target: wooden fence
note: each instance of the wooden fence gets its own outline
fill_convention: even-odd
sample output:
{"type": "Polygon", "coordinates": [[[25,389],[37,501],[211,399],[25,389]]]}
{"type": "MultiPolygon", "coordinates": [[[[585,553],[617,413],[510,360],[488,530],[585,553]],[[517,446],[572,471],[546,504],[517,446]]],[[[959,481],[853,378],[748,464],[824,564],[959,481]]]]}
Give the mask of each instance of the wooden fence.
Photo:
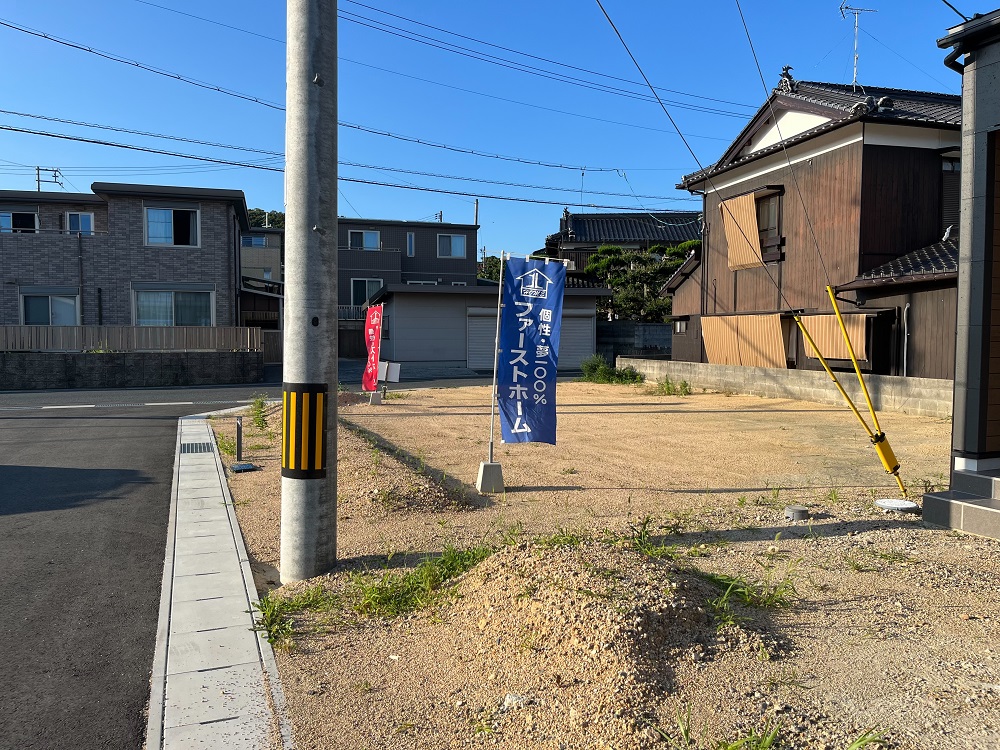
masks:
{"type": "Polygon", "coordinates": [[[261,351],[261,330],[257,328],[192,326],[188,327],[120,326],[0,326],[0,351],[27,351],[31,352],[54,351],[68,352],[99,351],[131,352],[136,351],[261,351]]]}

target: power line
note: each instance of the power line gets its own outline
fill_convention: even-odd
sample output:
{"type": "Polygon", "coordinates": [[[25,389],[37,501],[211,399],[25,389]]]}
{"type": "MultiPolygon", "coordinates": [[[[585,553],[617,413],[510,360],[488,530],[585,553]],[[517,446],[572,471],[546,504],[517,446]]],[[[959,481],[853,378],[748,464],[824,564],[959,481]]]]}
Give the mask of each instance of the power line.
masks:
{"type": "Polygon", "coordinates": [[[938,79],[931,74],[914,63],[895,50],[890,47],[865,29],[860,29],[861,32],[888,50],[920,72],[946,88],[954,90],[954,86],[946,83],[938,79]]]}
{"type": "Polygon", "coordinates": [[[242,93],[165,70],[91,47],[54,36],[31,28],[18,25],[4,19],[0,19],[0,25],[22,33],[48,40],[64,46],[86,52],[116,62],[129,65],[164,77],[174,79],[201,88],[255,103],[275,110],[284,111],[284,106],[247,94],[242,93]]]}
{"type": "MultiPolygon", "coordinates": [[[[220,143],[133,129],[86,122],[62,118],[0,109],[0,114],[4,114],[84,127],[156,138],[207,146],[274,156],[285,157],[283,152],[274,151],[220,143]]],[[[136,0],[136,2],[143,2],[146,0],[136,0]]]]}
{"type": "MultiPolygon", "coordinates": [[[[602,0],[596,0],[597,4],[640,74],[656,97],[664,113],[675,129],[682,141],[701,171],[705,171],[700,161],[667,108],[660,99],[641,66],[635,57],[621,33],[602,4],[602,0]]],[[[762,267],[771,282],[775,286],[782,301],[790,307],[789,303],[781,287],[775,280],[765,263],[762,267]]],[[[751,244],[742,227],[736,221],[736,225],[747,244],[751,244]]],[[[715,186],[710,176],[706,174],[706,178],[713,190],[718,195],[718,190],[715,186]]],[[[722,207],[727,205],[722,201],[722,207]]],[[[732,211],[729,215],[732,219],[732,211]]]]}
{"type": "MultiPolygon", "coordinates": [[[[50,132],[0,125],[0,130],[93,144],[124,149],[165,155],[231,166],[275,172],[283,172],[283,168],[256,163],[238,162],[133,145],[50,132]]],[[[500,196],[410,185],[402,185],[354,178],[340,177],[340,181],[402,189],[439,193],[448,195],[548,205],[565,205],[565,201],[554,201],[506,196],[500,196]]],[[[632,211],[633,207],[586,204],[590,208],[632,211]]],[[[378,169],[386,169],[379,167],[371,167],[378,169]]]]}
{"type": "Polygon", "coordinates": [[[134,0],[139,3],[184,16],[222,27],[237,31],[282,44],[286,44],[285,40],[263,34],[239,27],[224,23],[200,16],[182,11],[145,0],[134,0]]]}
{"type": "MultiPolygon", "coordinates": [[[[437,86],[503,102],[568,116],[626,127],[661,133],[676,134],[671,131],[658,128],[577,113],[522,101],[478,91],[393,70],[347,58],[341,56],[340,61],[349,63],[375,70],[437,86]]],[[[718,137],[697,135],[692,137],[710,140],[726,141],[729,139],[718,137]]]]}
{"type": "MultiPolygon", "coordinates": [[[[643,84],[638,82],[605,73],[561,62],[510,48],[419,21],[409,17],[395,14],[355,0],[346,0],[346,2],[395,18],[423,27],[483,45],[547,63],[633,85],[642,86],[643,84]]],[[[705,96],[663,87],[655,87],[659,90],[694,98],[753,109],[757,107],[738,102],[705,96]]]]}
{"type": "Polygon", "coordinates": [[[213,163],[277,172],[284,172],[282,168],[258,163],[238,162],[176,152],[153,148],[102,140],[51,132],[0,125],[0,130],[74,141],[143,152],[164,155],[213,163]]]}
{"type": "MultiPolygon", "coordinates": [[[[337,16],[342,20],[384,33],[469,58],[496,65],[505,68],[571,85],[631,99],[650,102],[655,101],[651,96],[625,90],[620,88],[550,71],[474,50],[413,32],[353,13],[342,11],[337,16]]],[[[746,119],[748,114],[674,101],[670,101],[674,107],[711,114],[746,119]]]]}
{"type": "MultiPolygon", "coordinates": [[[[404,185],[353,178],[339,177],[340,181],[401,189],[438,193],[476,198],[547,205],[566,206],[566,201],[554,201],[507,196],[488,195],[480,193],[472,193],[420,186],[404,185]]],[[[585,205],[590,208],[633,212],[636,208],[627,206],[617,206],[590,204],[585,205]]]]}
{"type": "MultiPolygon", "coordinates": [[[[338,161],[340,166],[363,168],[395,173],[406,174],[452,180],[463,181],[540,190],[568,192],[578,192],[575,188],[554,187],[470,177],[450,175],[409,169],[370,165],[347,161],[338,161]]],[[[589,190],[589,194],[617,197],[629,197],[642,198],[660,201],[681,200],[698,200],[686,197],[672,197],[635,194],[589,190]]]]}

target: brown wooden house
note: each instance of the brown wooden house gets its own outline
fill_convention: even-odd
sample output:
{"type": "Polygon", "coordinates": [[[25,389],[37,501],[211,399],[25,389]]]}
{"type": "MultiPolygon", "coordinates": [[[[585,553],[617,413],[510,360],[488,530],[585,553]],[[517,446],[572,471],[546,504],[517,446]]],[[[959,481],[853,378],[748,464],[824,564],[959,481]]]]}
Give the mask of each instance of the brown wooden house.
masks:
{"type": "Polygon", "coordinates": [[[780,368],[820,368],[791,318],[798,311],[822,352],[836,367],[850,364],[824,287],[836,288],[850,337],[865,370],[885,374],[903,374],[920,377],[952,377],[954,370],[955,280],[953,266],[942,272],[940,243],[949,226],[957,225],[961,107],[960,96],[872,87],[796,81],[786,71],[768,99],[715,165],[684,178],[680,186],[703,196],[705,226],[702,251],[689,257],[663,289],[674,298],[674,360],[780,368]]]}

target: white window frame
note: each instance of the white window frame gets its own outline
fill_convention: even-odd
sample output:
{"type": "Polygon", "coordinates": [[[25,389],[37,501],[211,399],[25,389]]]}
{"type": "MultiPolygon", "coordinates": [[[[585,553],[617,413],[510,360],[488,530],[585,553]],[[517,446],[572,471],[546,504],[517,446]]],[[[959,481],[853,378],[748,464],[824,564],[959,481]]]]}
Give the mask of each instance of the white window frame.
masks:
{"type": "Polygon", "coordinates": [[[442,234],[437,234],[436,247],[437,257],[443,259],[467,259],[468,244],[466,235],[460,234],[440,233],[442,234]],[[463,241],[463,254],[459,256],[453,254],[445,255],[441,255],[440,248],[440,237],[447,237],[451,238],[460,237],[463,241]]]}
{"type": "MultiPolygon", "coordinates": [[[[155,293],[170,292],[172,295],[178,292],[190,292],[210,295],[210,303],[211,321],[209,326],[197,326],[200,327],[214,327],[217,325],[216,320],[216,291],[201,289],[179,289],[163,288],[161,289],[132,289],[131,299],[132,305],[132,316],[133,326],[139,327],[138,316],[138,294],[144,292],[151,292],[155,293]]],[[[172,312],[173,319],[176,320],[176,309],[174,305],[172,312]]],[[[173,322],[170,327],[176,327],[173,322]]]]}
{"type": "MultiPolygon", "coordinates": [[[[350,281],[351,305],[354,306],[363,306],[367,300],[372,294],[368,294],[361,302],[356,302],[354,298],[354,281],[378,282],[380,288],[385,285],[384,279],[376,277],[374,278],[365,277],[352,277],[350,281]]],[[[369,287],[366,283],[366,289],[369,287]]]]}
{"type": "Polygon", "coordinates": [[[34,293],[21,291],[19,294],[19,313],[21,325],[52,325],[52,297],[57,297],[70,298],[74,300],[75,312],[75,325],[81,325],[81,319],[80,298],[79,294],[41,293],[34,293]],[[24,301],[25,297],[44,297],[49,297],[49,318],[50,322],[47,324],[39,324],[35,323],[29,324],[25,322],[25,314],[24,301]]]}
{"type": "Polygon", "coordinates": [[[188,206],[165,203],[166,204],[143,204],[143,213],[144,246],[159,248],[167,247],[190,248],[200,248],[202,236],[201,225],[201,206],[188,206]],[[174,242],[168,243],[151,243],[149,237],[149,210],[189,211],[195,213],[195,222],[196,244],[179,245],[174,242]]]}
{"type": "Polygon", "coordinates": [[[0,212],[0,216],[8,215],[8,222],[12,225],[9,227],[0,228],[0,233],[6,234],[15,233],[38,233],[39,229],[39,218],[38,211],[23,211],[5,210],[0,212]],[[29,214],[34,216],[34,229],[17,228],[13,228],[13,214],[29,214]]]}
{"type": "Polygon", "coordinates": [[[348,249],[368,251],[379,251],[382,249],[381,236],[380,230],[368,230],[348,229],[348,249]],[[367,247],[364,242],[364,234],[375,234],[377,242],[377,247],[367,247]],[[354,234],[362,234],[362,243],[361,247],[354,247],[351,242],[351,236],[354,234]]]}
{"type": "Polygon", "coordinates": [[[407,232],[406,237],[406,255],[411,258],[415,257],[415,232],[407,232]]]}
{"type": "Polygon", "coordinates": [[[83,236],[95,236],[95,216],[93,212],[73,211],[69,211],[65,213],[65,226],[67,234],[79,234],[83,236]],[[70,217],[74,215],[79,216],[90,216],[90,230],[77,230],[75,231],[70,228],[70,217]]]}

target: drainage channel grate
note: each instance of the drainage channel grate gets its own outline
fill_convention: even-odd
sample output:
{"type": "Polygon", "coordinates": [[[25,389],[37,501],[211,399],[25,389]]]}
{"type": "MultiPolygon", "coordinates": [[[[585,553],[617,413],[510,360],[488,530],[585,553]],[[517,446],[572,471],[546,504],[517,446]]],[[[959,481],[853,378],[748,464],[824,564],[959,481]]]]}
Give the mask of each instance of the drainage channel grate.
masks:
{"type": "Polygon", "coordinates": [[[212,452],[212,444],[208,442],[202,442],[200,443],[182,443],[180,452],[183,454],[188,453],[208,453],[212,452]]]}

